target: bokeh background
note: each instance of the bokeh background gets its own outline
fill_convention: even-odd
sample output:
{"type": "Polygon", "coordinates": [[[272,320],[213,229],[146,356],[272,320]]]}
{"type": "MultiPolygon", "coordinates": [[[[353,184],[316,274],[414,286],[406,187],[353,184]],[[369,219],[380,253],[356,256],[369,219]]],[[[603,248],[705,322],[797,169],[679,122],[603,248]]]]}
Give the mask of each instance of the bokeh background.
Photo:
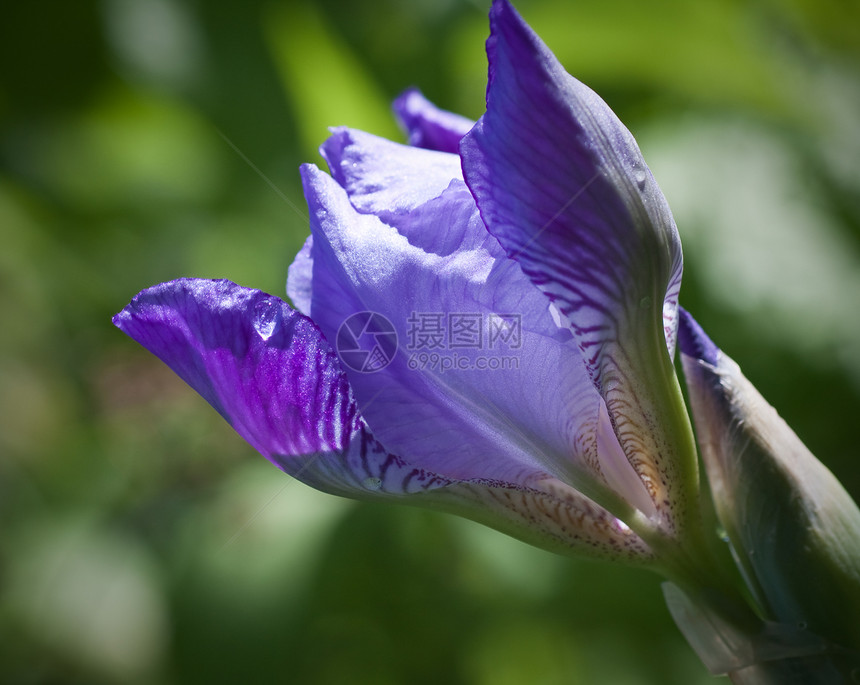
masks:
{"type": "MultiPolygon", "coordinates": [[[[282,295],[287,267],[309,229],[296,171],[301,161],[321,161],[316,151],[330,125],[346,124],[402,140],[388,109],[391,98],[413,84],[442,106],[477,118],[483,110],[487,0],[265,0],[49,0],[5,4],[0,14],[0,683],[333,683],[495,685],[710,683],[667,615],[656,577],[629,569],[554,557],[467,522],[419,510],[346,502],[313,491],[274,470],[161,364],[112,327],[109,319],[141,288],[179,276],[222,277],[282,295]]],[[[832,0],[656,0],[519,0],[518,7],[571,72],[599,91],[632,130],[675,211],[688,258],[682,301],[854,495],[860,496],[857,440],[860,368],[860,5],[832,0]]]]}

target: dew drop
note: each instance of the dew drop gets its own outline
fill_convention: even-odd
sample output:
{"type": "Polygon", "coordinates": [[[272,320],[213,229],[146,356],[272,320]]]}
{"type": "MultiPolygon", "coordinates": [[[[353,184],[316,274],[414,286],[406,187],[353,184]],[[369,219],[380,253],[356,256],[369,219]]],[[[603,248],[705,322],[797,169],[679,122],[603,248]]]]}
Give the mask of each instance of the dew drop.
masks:
{"type": "Polygon", "coordinates": [[[253,325],[258,334],[264,341],[269,339],[273,334],[277,326],[278,320],[278,306],[271,300],[268,299],[258,302],[255,308],[255,315],[253,325]]]}
{"type": "Polygon", "coordinates": [[[363,480],[363,485],[366,489],[371,490],[377,490],[381,489],[383,481],[377,477],[368,477],[363,480]]]}
{"type": "Polygon", "coordinates": [[[641,169],[636,169],[634,173],[635,182],[640,191],[642,191],[645,189],[647,178],[645,171],[641,169]]]}

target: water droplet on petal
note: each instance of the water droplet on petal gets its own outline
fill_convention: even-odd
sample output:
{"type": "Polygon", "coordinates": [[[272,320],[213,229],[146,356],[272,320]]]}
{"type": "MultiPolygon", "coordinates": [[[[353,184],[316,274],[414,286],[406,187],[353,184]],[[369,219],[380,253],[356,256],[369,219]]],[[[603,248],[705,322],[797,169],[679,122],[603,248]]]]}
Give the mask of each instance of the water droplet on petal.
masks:
{"type": "Polygon", "coordinates": [[[375,477],[366,477],[362,483],[365,488],[369,490],[377,490],[381,489],[382,485],[382,479],[375,477]]]}
{"type": "Polygon", "coordinates": [[[634,173],[635,182],[640,191],[643,191],[645,188],[647,180],[647,176],[644,170],[640,169],[636,169],[634,173]]]}
{"type": "Polygon", "coordinates": [[[253,325],[258,334],[264,341],[269,339],[277,329],[279,309],[276,303],[269,299],[260,301],[256,304],[253,325]]]}

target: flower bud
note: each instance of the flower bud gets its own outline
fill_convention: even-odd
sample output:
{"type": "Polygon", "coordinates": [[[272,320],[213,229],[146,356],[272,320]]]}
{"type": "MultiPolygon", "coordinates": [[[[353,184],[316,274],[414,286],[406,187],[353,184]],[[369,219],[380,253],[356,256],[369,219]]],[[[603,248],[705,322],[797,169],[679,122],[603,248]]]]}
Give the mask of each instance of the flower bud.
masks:
{"type": "Polygon", "coordinates": [[[764,620],[810,633],[810,643],[824,637],[827,650],[858,650],[860,640],[860,510],[833,474],[806,448],[794,432],[742,374],[738,366],[715,346],[694,320],[683,311],[679,336],[684,370],[703,459],[718,516],[749,589],[764,620]]]}

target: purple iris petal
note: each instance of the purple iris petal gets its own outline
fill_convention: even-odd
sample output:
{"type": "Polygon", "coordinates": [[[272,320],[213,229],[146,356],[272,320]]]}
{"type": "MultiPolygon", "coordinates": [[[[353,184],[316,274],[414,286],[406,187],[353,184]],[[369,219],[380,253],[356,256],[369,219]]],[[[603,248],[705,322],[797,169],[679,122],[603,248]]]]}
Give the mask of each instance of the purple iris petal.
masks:
{"type": "Polygon", "coordinates": [[[402,494],[450,484],[451,480],[412,467],[400,458],[388,453],[370,434],[360,416],[336,356],[312,320],[291,309],[279,298],[223,280],[181,279],[156,286],[138,294],[126,308],[114,317],[114,324],[168,364],[184,380],[202,395],[254,448],[284,470],[319,489],[355,497],[378,491],[402,494]]]}
{"type": "Polygon", "coordinates": [[[283,470],[313,487],[335,494],[364,499],[406,496],[416,504],[424,503],[465,515],[554,551],[578,551],[601,557],[645,562],[653,556],[645,544],[611,515],[564,484],[550,480],[535,483],[535,487],[481,479],[462,482],[422,469],[387,451],[371,434],[358,411],[336,356],[313,322],[273,296],[224,281],[183,279],[155,286],[138,294],[113,320],[117,326],[163,360],[211,404],[254,447],[283,470]]]}
{"type": "MultiPolygon", "coordinates": [[[[441,194],[453,179],[462,179],[459,158],[455,155],[400,145],[364,132],[343,128],[335,128],[332,135],[321,147],[321,153],[329,165],[333,177],[348,190],[352,203],[359,212],[386,215],[404,213],[441,194]]],[[[296,307],[305,314],[310,314],[313,263],[311,235],[290,267],[286,290],[296,307]]]]}
{"type": "Polygon", "coordinates": [[[382,313],[396,328],[401,346],[390,365],[373,375],[347,371],[363,413],[377,435],[391,450],[406,454],[422,467],[462,479],[485,477],[527,484],[552,472],[601,502],[607,483],[629,503],[649,509],[648,497],[623,457],[603,472],[601,458],[616,459],[615,453],[599,454],[596,433],[600,401],[570,336],[555,325],[545,297],[533,287],[516,264],[507,259],[487,233],[465,184],[455,180],[442,195],[407,213],[387,216],[394,225],[384,224],[378,216],[357,214],[342,187],[313,167],[302,169],[314,235],[314,295],[311,314],[329,337],[353,314],[364,310],[382,313]],[[437,315],[443,332],[438,346],[411,348],[410,320],[427,315],[437,315]],[[489,322],[495,315],[515,316],[520,336],[514,349],[498,341],[491,348],[489,322]],[[481,327],[482,341],[470,346],[450,346],[451,317],[470,320],[481,327]],[[509,364],[494,370],[481,364],[509,364]]]}
{"type": "Polygon", "coordinates": [[[450,388],[451,384],[462,380],[463,374],[440,374],[439,386],[430,383],[429,375],[408,370],[409,323],[412,313],[442,313],[443,332],[448,311],[475,312],[478,304],[467,297],[468,277],[476,279],[489,270],[491,261],[479,252],[443,258],[411,246],[405,237],[373,215],[357,214],[344,191],[335,181],[312,166],[302,168],[314,239],[314,295],[311,312],[327,336],[333,338],[341,324],[356,312],[367,311],[382,313],[396,328],[400,345],[391,365],[382,372],[371,374],[350,374],[363,411],[383,441],[401,451],[405,449],[439,469],[462,479],[478,477],[525,482],[531,476],[544,477],[540,464],[505,441],[504,435],[497,431],[492,451],[486,449],[488,425],[467,406],[478,399],[468,388],[450,388]],[[442,279],[443,268],[451,275],[442,279]],[[463,424],[455,433],[451,427],[463,424]]]}
{"type": "Polygon", "coordinates": [[[347,383],[337,365],[337,361],[315,325],[308,318],[292,310],[278,298],[225,281],[182,279],[153,287],[138,294],[127,307],[114,318],[114,324],[168,364],[179,376],[200,393],[250,444],[267,457],[278,454],[303,454],[344,449],[356,427],[356,412],[347,383]]]}
{"type": "Polygon", "coordinates": [[[669,282],[664,300],[662,313],[663,319],[663,331],[670,359],[674,359],[678,335],[679,319],[679,298],[683,272],[682,263],[682,255],[679,248],[677,259],[674,264],[671,278],[669,282]]]}
{"type": "Polygon", "coordinates": [[[395,214],[406,212],[441,194],[453,179],[462,179],[460,160],[456,155],[400,145],[364,132],[345,128],[335,128],[332,135],[321,147],[321,153],[328,163],[332,176],[347,190],[356,209],[364,213],[395,214]]]}
{"type": "MultiPolygon", "coordinates": [[[[351,203],[361,212],[373,212],[379,203],[375,202],[375,189],[387,181],[390,202],[399,207],[410,207],[413,211],[391,212],[386,209],[377,210],[378,217],[408,239],[410,245],[452,261],[456,255],[463,266],[460,280],[475,282],[484,265],[493,262],[485,282],[472,286],[481,307],[494,312],[534,311],[539,314],[521,318],[523,329],[562,341],[569,341],[569,333],[558,326],[556,317],[547,314],[545,297],[529,282],[516,262],[506,258],[504,251],[479,219],[474,201],[463,182],[455,178],[442,195],[422,205],[400,201],[398,193],[414,198],[409,185],[403,181],[429,161],[433,170],[439,162],[422,151],[408,148],[359,131],[338,129],[324,146],[329,163],[338,169],[339,180],[347,190],[351,203]],[[480,257],[473,274],[463,260],[469,255],[480,257]]],[[[575,479],[577,486],[588,490],[588,481],[593,478],[608,485],[649,516],[654,505],[614,438],[599,439],[600,427],[607,423],[605,403],[592,387],[577,351],[568,343],[561,363],[567,371],[557,379],[550,380],[561,403],[568,402],[568,417],[563,420],[565,429],[575,434],[574,447],[564,462],[575,464],[574,468],[587,471],[584,483],[581,471],[575,479]]],[[[547,356],[539,350],[523,347],[523,356],[543,359],[547,356]]],[[[446,281],[442,274],[434,275],[431,269],[424,275],[436,284],[446,281]]],[[[455,299],[437,306],[450,308],[455,299]]],[[[313,315],[319,321],[324,314],[319,311],[313,315]]]]}
{"type": "Polygon", "coordinates": [[[473,126],[474,122],[463,116],[439,109],[429,101],[416,89],[408,89],[394,101],[393,106],[395,113],[408,134],[409,144],[418,147],[452,153],[457,153],[460,140],[473,126]]]}
{"type": "Polygon", "coordinates": [[[687,514],[696,480],[695,449],[667,349],[674,347],[678,288],[680,284],[681,248],[671,213],[631,134],[597,95],[567,74],[554,56],[505,0],[496,0],[491,11],[491,35],[487,44],[490,68],[486,113],[461,143],[464,175],[490,232],[561,312],[575,335],[596,387],[605,400],[612,427],[629,461],[639,475],[670,528],[687,514]]]}
{"type": "Polygon", "coordinates": [[[705,333],[701,327],[686,310],[681,307],[679,320],[678,341],[682,353],[687,356],[704,362],[712,366],[716,366],[718,362],[719,349],[705,333]]]}
{"type": "MultiPolygon", "coordinates": [[[[323,154],[332,171],[332,175],[345,190],[353,207],[362,214],[374,214],[406,236],[410,243],[426,251],[444,256],[459,251],[478,249],[486,250],[493,258],[505,256],[502,247],[482,226],[476,227],[475,203],[462,178],[459,156],[433,152],[402,145],[355,129],[337,128],[322,147],[323,154]],[[437,207],[445,207],[448,214],[440,217],[424,209],[415,211],[448,192],[448,199],[437,203],[437,207]],[[427,219],[423,225],[418,221],[419,216],[427,219]],[[416,187],[415,178],[423,179],[416,187]],[[451,201],[456,194],[460,199],[451,201]]],[[[509,263],[519,272],[514,262],[509,263]]]]}
{"type": "Polygon", "coordinates": [[[410,499],[412,503],[421,504],[420,498],[426,498],[454,513],[468,517],[548,550],[563,553],[585,554],[591,557],[646,565],[654,561],[654,554],[647,544],[623,523],[567,485],[553,478],[536,483],[537,488],[532,488],[497,482],[464,482],[433,490],[410,499]],[[456,499],[450,504],[445,500],[448,495],[456,499]]]}
{"type": "Polygon", "coordinates": [[[595,93],[567,74],[554,56],[506,1],[499,1],[491,9],[491,36],[487,44],[490,66],[486,113],[461,144],[464,174],[490,231],[567,318],[585,348],[589,364],[598,375],[605,342],[635,333],[627,328],[659,322],[670,282],[677,280],[681,269],[680,243],[669,209],[629,132],[595,93]]]}
{"type": "Polygon", "coordinates": [[[290,266],[288,271],[287,288],[287,293],[296,309],[306,315],[310,315],[310,311],[312,295],[312,275],[313,269],[312,252],[313,238],[309,235],[303,246],[290,266]]]}

